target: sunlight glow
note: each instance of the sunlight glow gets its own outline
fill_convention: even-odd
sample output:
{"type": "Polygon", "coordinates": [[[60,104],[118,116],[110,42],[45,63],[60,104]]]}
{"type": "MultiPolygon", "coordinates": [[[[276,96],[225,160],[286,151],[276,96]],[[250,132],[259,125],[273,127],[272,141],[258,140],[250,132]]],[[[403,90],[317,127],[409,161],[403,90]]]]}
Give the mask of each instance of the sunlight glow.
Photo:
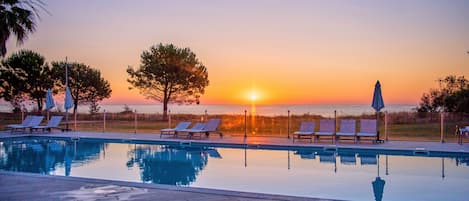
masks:
{"type": "Polygon", "coordinates": [[[252,92],[250,96],[250,100],[254,102],[255,101],[257,100],[257,94],[254,92],[252,92]]]}

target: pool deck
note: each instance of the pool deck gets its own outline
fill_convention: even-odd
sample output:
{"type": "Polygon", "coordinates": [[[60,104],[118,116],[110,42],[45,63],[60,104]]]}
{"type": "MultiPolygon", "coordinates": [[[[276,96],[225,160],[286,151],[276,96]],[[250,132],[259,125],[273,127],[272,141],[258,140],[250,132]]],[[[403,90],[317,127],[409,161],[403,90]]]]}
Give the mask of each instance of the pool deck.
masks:
{"type": "Polygon", "coordinates": [[[169,200],[180,201],[184,200],[203,201],[251,201],[274,200],[297,201],[325,201],[329,199],[320,199],[288,196],[241,192],[189,187],[181,187],[166,185],[104,180],[73,177],[43,175],[28,173],[21,173],[0,171],[0,200],[5,201],[16,201],[33,200],[37,201],[66,200],[94,201],[95,200],[105,201],[118,200],[169,200]]]}
{"type": "MultiPolygon", "coordinates": [[[[220,190],[188,187],[180,187],[165,185],[103,180],[97,179],[42,175],[26,173],[19,173],[0,171],[0,200],[124,200],[128,199],[133,200],[205,200],[209,201],[216,200],[326,200],[328,199],[296,197],[220,190]]],[[[318,143],[311,143],[307,140],[296,141],[293,143],[292,139],[275,137],[249,137],[225,136],[221,138],[217,135],[213,135],[208,138],[202,138],[188,139],[184,137],[176,138],[165,136],[161,139],[159,134],[144,134],[104,132],[57,132],[45,133],[22,134],[6,132],[0,132],[0,138],[23,137],[32,136],[69,137],[75,139],[83,138],[106,139],[133,141],[140,140],[154,142],[162,142],[207,143],[219,145],[236,145],[287,147],[328,147],[362,149],[403,150],[424,150],[429,151],[469,153],[469,143],[461,145],[454,143],[399,141],[390,141],[380,144],[373,144],[368,141],[358,144],[348,141],[342,141],[332,145],[331,140],[325,140],[318,143]]]]}
{"type": "Polygon", "coordinates": [[[4,131],[0,133],[0,138],[35,136],[62,137],[67,137],[76,139],[83,138],[106,139],[121,140],[130,141],[135,140],[154,142],[168,142],[205,143],[221,145],[247,145],[252,147],[259,146],[270,147],[268,146],[281,147],[334,147],[339,148],[362,149],[398,150],[409,151],[420,150],[444,152],[463,153],[469,153],[469,143],[459,144],[450,142],[442,143],[438,142],[406,141],[389,141],[378,144],[374,144],[369,141],[364,140],[360,143],[356,144],[349,140],[348,141],[344,140],[333,144],[330,139],[324,139],[319,142],[311,143],[309,139],[296,140],[293,143],[292,139],[276,137],[252,137],[224,136],[221,138],[217,135],[212,135],[208,138],[203,137],[201,140],[198,136],[192,139],[182,136],[175,138],[166,135],[161,138],[159,134],[153,134],[105,132],[83,132],[79,131],[75,132],[63,132],[57,131],[50,133],[37,132],[32,134],[27,133],[25,134],[12,133],[4,131]]]}

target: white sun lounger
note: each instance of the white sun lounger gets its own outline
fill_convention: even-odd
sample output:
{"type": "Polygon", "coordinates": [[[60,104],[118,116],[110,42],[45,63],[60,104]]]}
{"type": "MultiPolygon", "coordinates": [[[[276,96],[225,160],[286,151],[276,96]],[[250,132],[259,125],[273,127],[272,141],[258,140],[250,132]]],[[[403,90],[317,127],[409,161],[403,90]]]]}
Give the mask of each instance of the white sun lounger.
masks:
{"type": "Polygon", "coordinates": [[[293,143],[295,140],[295,136],[297,136],[299,141],[303,135],[304,136],[309,137],[312,143],[315,127],[315,122],[313,121],[309,122],[301,122],[300,129],[300,130],[293,133],[293,143]]]}
{"type": "Polygon", "coordinates": [[[362,119],[360,122],[360,130],[357,134],[357,139],[359,142],[362,137],[372,138],[374,143],[375,142],[377,141],[377,121],[374,119],[362,119]]]}
{"type": "Polygon", "coordinates": [[[221,119],[211,119],[205,124],[204,124],[203,128],[199,129],[192,128],[184,131],[187,132],[191,138],[196,134],[200,134],[200,138],[202,138],[202,134],[204,134],[208,137],[210,133],[218,133],[220,136],[221,137],[223,136],[221,132],[217,131],[217,129],[220,123],[221,123],[221,119]]]}
{"type": "Polygon", "coordinates": [[[199,122],[197,123],[196,123],[190,128],[181,130],[180,132],[182,133],[186,133],[190,136],[187,137],[191,137],[190,134],[192,132],[196,132],[201,130],[205,127],[205,123],[199,122]]]}
{"type": "Polygon", "coordinates": [[[340,137],[352,137],[355,143],[356,141],[356,120],[350,119],[347,120],[343,119],[344,120],[340,120],[340,128],[338,132],[336,134],[337,140],[340,140],[340,137]]]}
{"type": "Polygon", "coordinates": [[[327,136],[332,138],[332,142],[334,142],[335,134],[335,120],[327,119],[322,119],[320,120],[319,131],[315,133],[317,139],[320,140],[318,139],[322,136],[327,136]]]}
{"type": "Polygon", "coordinates": [[[10,129],[14,127],[28,126],[31,121],[32,120],[34,116],[32,115],[27,115],[24,120],[23,120],[21,124],[10,124],[5,127],[10,129]]]}
{"type": "Polygon", "coordinates": [[[173,128],[169,128],[161,129],[160,132],[160,137],[161,139],[162,135],[174,135],[176,138],[179,131],[180,132],[186,129],[190,126],[191,122],[183,121],[181,122],[179,122],[177,126],[173,128]]]}
{"type": "Polygon", "coordinates": [[[39,125],[42,121],[44,117],[42,116],[32,116],[31,120],[24,125],[23,124],[19,125],[10,125],[7,127],[11,129],[11,132],[13,132],[17,130],[21,130],[24,133],[27,128],[31,128],[39,125]]]}
{"type": "Polygon", "coordinates": [[[59,126],[62,120],[63,116],[52,116],[50,120],[48,121],[47,125],[43,126],[34,126],[30,128],[33,130],[43,129],[42,130],[44,133],[47,129],[47,131],[51,132],[51,129],[55,128],[58,129],[62,129],[59,126]]]}

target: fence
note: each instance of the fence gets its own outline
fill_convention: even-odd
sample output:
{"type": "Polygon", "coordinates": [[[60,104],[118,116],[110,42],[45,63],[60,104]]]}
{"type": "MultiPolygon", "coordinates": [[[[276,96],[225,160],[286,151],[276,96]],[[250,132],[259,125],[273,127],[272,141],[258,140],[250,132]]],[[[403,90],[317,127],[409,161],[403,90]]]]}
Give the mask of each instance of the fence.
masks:
{"type": "MultiPolygon", "coordinates": [[[[286,109],[284,113],[272,115],[265,115],[243,111],[238,113],[218,115],[203,111],[199,114],[169,114],[168,120],[163,120],[162,114],[152,114],[140,113],[137,111],[131,111],[116,113],[108,113],[104,112],[92,115],[88,114],[70,114],[68,127],[72,130],[102,132],[145,133],[158,133],[161,128],[173,127],[180,121],[200,122],[212,118],[218,118],[222,119],[222,123],[218,129],[226,135],[239,136],[257,136],[290,137],[292,132],[299,130],[300,125],[302,121],[315,121],[317,131],[320,119],[337,119],[336,130],[339,129],[341,119],[353,119],[357,120],[356,130],[359,131],[360,119],[376,119],[375,114],[349,115],[342,114],[340,111],[335,114],[333,110],[329,115],[317,115],[313,113],[298,114],[286,109]]],[[[384,112],[380,112],[378,118],[381,139],[398,140],[434,141],[457,142],[457,137],[455,134],[456,125],[463,126],[469,125],[469,115],[461,113],[434,113],[400,112],[390,113],[384,112]]],[[[43,113],[29,113],[25,114],[17,113],[0,113],[0,128],[4,128],[4,125],[21,122],[25,115],[46,115],[43,113]]],[[[63,113],[52,113],[49,115],[66,115],[63,113]]],[[[66,127],[64,118],[62,127],[66,127]]]]}

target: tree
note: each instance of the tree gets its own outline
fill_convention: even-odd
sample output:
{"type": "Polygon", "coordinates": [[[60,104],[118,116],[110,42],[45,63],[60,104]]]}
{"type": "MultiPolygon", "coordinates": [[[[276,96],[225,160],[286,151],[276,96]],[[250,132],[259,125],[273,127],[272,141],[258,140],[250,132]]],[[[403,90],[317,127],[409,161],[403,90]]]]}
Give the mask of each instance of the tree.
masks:
{"type": "Polygon", "coordinates": [[[41,110],[45,98],[46,90],[49,88],[53,88],[54,84],[51,75],[51,69],[45,62],[45,58],[39,54],[30,50],[22,50],[11,55],[10,57],[3,61],[3,66],[0,70],[4,81],[1,87],[2,97],[6,100],[11,102],[14,107],[18,107],[18,102],[26,99],[27,98],[36,102],[38,110],[41,110]]]}
{"type": "Polygon", "coordinates": [[[469,81],[463,76],[450,75],[445,77],[438,80],[439,84],[439,89],[431,89],[428,93],[424,93],[422,96],[421,101],[417,110],[420,112],[436,112],[440,111],[451,112],[469,112],[469,110],[467,107],[469,104],[469,81]]]}
{"type": "Polygon", "coordinates": [[[38,9],[44,10],[44,4],[39,0],[0,0],[0,56],[5,56],[7,52],[6,43],[12,33],[16,36],[17,43],[22,44],[29,34],[35,31],[36,23],[36,17],[39,18],[39,14],[38,9]]]}
{"type": "MultiPolygon", "coordinates": [[[[68,74],[69,78],[68,77],[69,86],[74,103],[74,113],[76,112],[79,104],[90,104],[90,111],[94,111],[99,110],[98,102],[110,97],[112,91],[109,82],[102,77],[100,71],[92,68],[82,63],[72,63],[68,64],[69,68],[68,74]]],[[[54,77],[57,81],[60,90],[65,91],[65,62],[52,62],[52,68],[54,77]]]]}
{"type": "Polygon", "coordinates": [[[26,98],[22,91],[21,90],[18,86],[18,85],[21,81],[19,77],[17,76],[16,75],[12,69],[5,67],[0,63],[0,98],[2,98],[13,106],[13,111],[16,112],[21,111],[21,104],[26,98]]]}
{"type": "Polygon", "coordinates": [[[151,47],[148,51],[144,51],[141,55],[141,64],[139,69],[135,70],[132,67],[128,67],[127,72],[130,77],[126,80],[133,86],[129,89],[137,88],[142,95],[149,99],[152,99],[163,103],[163,119],[167,118],[168,103],[186,103],[188,104],[195,103],[199,104],[199,98],[204,92],[205,87],[209,85],[208,75],[206,67],[197,59],[195,54],[188,48],[179,48],[171,44],[162,45],[161,43],[151,47]]]}

